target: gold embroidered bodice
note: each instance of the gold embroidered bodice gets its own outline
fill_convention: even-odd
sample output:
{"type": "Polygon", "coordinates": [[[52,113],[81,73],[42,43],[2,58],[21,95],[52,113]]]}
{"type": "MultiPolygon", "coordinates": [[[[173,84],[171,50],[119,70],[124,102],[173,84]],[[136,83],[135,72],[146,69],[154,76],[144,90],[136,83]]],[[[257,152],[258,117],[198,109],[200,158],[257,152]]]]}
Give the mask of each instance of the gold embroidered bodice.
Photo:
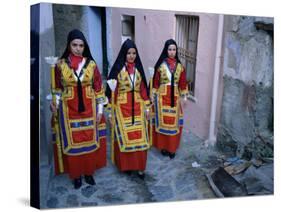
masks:
{"type": "MultiPolygon", "coordinates": [[[[133,80],[134,79],[130,79],[129,73],[123,68],[118,75],[118,93],[126,93],[132,90],[132,84],[131,80],[133,80]]],[[[141,81],[142,79],[140,74],[138,70],[136,68],[135,70],[134,89],[136,92],[140,91],[141,81]]]]}
{"type": "MultiPolygon", "coordinates": [[[[160,76],[160,85],[170,83],[171,81],[168,76],[167,73],[168,72],[169,72],[168,66],[165,62],[161,64],[159,68],[160,76]]],[[[174,83],[177,84],[178,84],[180,77],[181,73],[183,70],[182,65],[179,63],[178,62],[175,73],[174,74],[174,83]]]]}
{"type": "MultiPolygon", "coordinates": [[[[61,78],[63,87],[69,87],[76,86],[77,84],[77,79],[74,73],[73,69],[70,68],[67,63],[63,60],[59,65],[61,70],[61,78]]],[[[92,85],[93,81],[93,76],[94,72],[93,70],[95,69],[96,65],[94,61],[90,61],[86,68],[83,68],[83,77],[81,81],[82,82],[82,86],[87,86],[92,85]]]]}

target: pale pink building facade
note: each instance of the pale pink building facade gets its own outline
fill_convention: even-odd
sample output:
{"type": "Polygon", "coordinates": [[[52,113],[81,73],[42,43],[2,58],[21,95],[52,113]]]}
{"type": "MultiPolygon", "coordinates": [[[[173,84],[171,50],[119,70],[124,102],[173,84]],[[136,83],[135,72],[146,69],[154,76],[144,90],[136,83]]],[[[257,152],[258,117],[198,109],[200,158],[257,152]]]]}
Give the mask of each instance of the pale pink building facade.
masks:
{"type": "Polygon", "coordinates": [[[195,61],[196,65],[195,68],[193,93],[188,100],[188,105],[185,111],[185,130],[190,130],[199,137],[205,140],[209,139],[211,121],[214,125],[214,132],[216,132],[219,118],[222,94],[222,76],[221,65],[217,65],[220,73],[217,73],[218,80],[215,91],[217,98],[215,106],[214,118],[210,121],[212,100],[214,95],[213,88],[215,86],[213,82],[215,72],[217,48],[222,49],[222,39],[218,40],[219,26],[219,15],[215,14],[210,14],[168,11],[139,9],[113,8],[107,8],[106,12],[107,24],[108,46],[112,47],[108,49],[109,69],[115,60],[124,39],[122,32],[122,21],[126,16],[133,17],[134,23],[134,32],[133,37],[137,46],[146,73],[146,77],[149,78],[148,68],[154,66],[162,50],[166,40],[172,38],[177,41],[181,39],[178,35],[179,29],[177,29],[178,24],[177,16],[195,17],[198,21],[197,44],[196,57],[195,61]]]}

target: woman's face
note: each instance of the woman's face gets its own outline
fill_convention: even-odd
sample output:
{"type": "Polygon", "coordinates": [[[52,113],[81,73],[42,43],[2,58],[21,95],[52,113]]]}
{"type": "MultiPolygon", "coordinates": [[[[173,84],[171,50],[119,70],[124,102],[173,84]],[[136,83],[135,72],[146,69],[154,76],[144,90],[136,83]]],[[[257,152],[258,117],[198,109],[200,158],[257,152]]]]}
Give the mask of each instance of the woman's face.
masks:
{"type": "Polygon", "coordinates": [[[84,45],[84,41],[79,39],[75,39],[71,41],[70,44],[70,50],[74,55],[78,56],[82,56],[84,51],[85,46],[84,45]]]}
{"type": "Polygon", "coordinates": [[[126,60],[127,62],[132,63],[135,61],[136,57],[136,49],[135,48],[131,48],[127,51],[126,60]]]}
{"type": "Polygon", "coordinates": [[[168,57],[171,58],[175,58],[176,54],[176,45],[172,44],[168,46],[168,51],[167,49],[168,53],[168,57]]]}

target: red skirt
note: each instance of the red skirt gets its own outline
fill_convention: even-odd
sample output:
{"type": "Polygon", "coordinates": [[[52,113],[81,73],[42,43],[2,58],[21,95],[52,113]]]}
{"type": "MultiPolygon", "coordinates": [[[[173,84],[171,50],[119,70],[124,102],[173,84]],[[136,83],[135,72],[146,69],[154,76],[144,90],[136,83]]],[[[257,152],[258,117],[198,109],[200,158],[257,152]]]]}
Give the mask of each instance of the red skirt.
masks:
{"type": "MultiPolygon", "coordinates": [[[[171,153],[175,153],[179,146],[182,132],[182,126],[179,126],[179,130],[178,134],[174,135],[170,135],[162,134],[158,132],[156,132],[155,127],[155,123],[153,126],[152,133],[153,137],[152,138],[153,142],[153,146],[160,150],[165,150],[171,153]]],[[[160,109],[158,110],[162,110],[162,106],[163,108],[164,106],[169,108],[171,104],[171,96],[170,98],[171,86],[167,84],[166,89],[166,94],[160,96],[159,98],[162,98],[162,104],[164,105],[160,105],[160,109]]],[[[163,115],[162,120],[163,118],[164,123],[168,125],[173,125],[175,121],[176,117],[171,117],[167,115],[163,115]]],[[[178,104],[180,104],[179,100],[179,96],[175,96],[174,99],[175,106],[176,108],[178,104]]],[[[182,110],[180,106],[180,111],[177,112],[181,114],[182,114],[182,110]]],[[[155,113],[155,107],[153,107],[153,113],[155,113]]],[[[160,102],[157,103],[160,104],[160,102]]]]}
{"type": "MultiPolygon", "coordinates": [[[[102,138],[100,141],[100,148],[94,152],[93,152],[86,154],[75,156],[71,156],[63,154],[64,173],[68,173],[70,178],[73,179],[80,177],[82,175],[90,175],[94,174],[95,170],[106,166],[106,138],[102,138]]],[[[59,168],[57,158],[57,149],[55,144],[54,143],[55,153],[55,173],[59,175],[59,168]]]]}
{"type": "Polygon", "coordinates": [[[130,152],[120,152],[119,147],[117,142],[115,142],[114,147],[114,156],[115,164],[121,172],[122,171],[144,171],[146,167],[147,155],[147,150],[142,151],[130,152]]]}
{"type": "Polygon", "coordinates": [[[173,136],[167,135],[162,134],[155,131],[155,128],[154,125],[152,130],[153,136],[153,146],[160,150],[166,150],[171,153],[175,153],[179,146],[182,132],[182,127],[180,127],[180,130],[178,134],[173,136]]]}

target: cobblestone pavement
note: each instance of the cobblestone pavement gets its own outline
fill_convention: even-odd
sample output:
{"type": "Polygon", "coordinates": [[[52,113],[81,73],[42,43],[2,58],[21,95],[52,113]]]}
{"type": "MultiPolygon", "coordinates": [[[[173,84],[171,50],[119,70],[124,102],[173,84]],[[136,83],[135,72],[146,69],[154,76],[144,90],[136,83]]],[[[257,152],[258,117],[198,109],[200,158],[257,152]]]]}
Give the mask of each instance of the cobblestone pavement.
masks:
{"type": "Polygon", "coordinates": [[[66,174],[57,176],[50,175],[49,179],[47,168],[41,170],[41,208],[61,208],[90,206],[113,205],[170,201],[195,200],[199,199],[216,198],[207,181],[205,174],[210,172],[220,166],[222,156],[212,147],[207,148],[202,145],[203,141],[191,133],[184,132],[182,138],[181,145],[176,154],[176,157],[172,160],[168,157],[164,157],[154,148],[149,149],[145,180],[141,180],[134,173],[130,176],[119,172],[115,166],[113,166],[110,160],[110,146],[108,142],[108,161],[106,167],[96,171],[94,177],[97,184],[93,186],[88,185],[84,181],[81,189],[75,190],[72,183],[66,174]],[[200,164],[200,167],[192,167],[193,162],[200,164]]]}

